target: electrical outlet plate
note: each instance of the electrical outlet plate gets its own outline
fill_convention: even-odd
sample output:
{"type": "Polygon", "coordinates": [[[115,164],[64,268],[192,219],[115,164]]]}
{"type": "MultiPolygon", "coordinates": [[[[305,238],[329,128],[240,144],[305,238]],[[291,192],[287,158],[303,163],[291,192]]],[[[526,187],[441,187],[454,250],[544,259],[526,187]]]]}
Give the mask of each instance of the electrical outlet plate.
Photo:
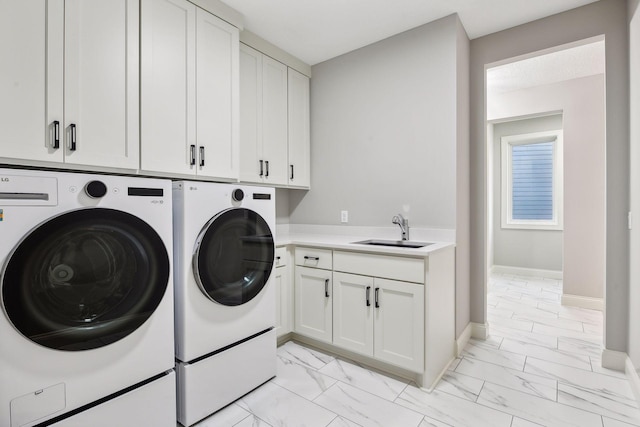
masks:
{"type": "Polygon", "coordinates": [[[341,212],[341,223],[348,223],[348,211],[344,210],[342,211],[341,212]]]}

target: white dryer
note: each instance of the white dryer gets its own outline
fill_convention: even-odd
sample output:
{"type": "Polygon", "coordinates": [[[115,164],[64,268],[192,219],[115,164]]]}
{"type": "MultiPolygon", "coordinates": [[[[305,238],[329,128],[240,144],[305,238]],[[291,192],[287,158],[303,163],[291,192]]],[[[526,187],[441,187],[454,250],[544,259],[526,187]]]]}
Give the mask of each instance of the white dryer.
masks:
{"type": "Polygon", "coordinates": [[[228,404],[275,376],[276,366],[275,306],[275,288],[270,279],[274,264],[275,192],[272,188],[201,182],[182,181],[173,183],[176,347],[178,392],[178,420],[184,425],[191,425],[228,404]]]}
{"type": "Polygon", "coordinates": [[[175,422],[175,390],[173,324],[172,235],[171,182],[166,180],[0,168],[0,304],[0,425],[12,427],[54,423],[58,425],[140,425],[140,419],[163,420],[159,425],[173,426],[175,422]],[[146,405],[133,404],[142,400],[146,405]]]}

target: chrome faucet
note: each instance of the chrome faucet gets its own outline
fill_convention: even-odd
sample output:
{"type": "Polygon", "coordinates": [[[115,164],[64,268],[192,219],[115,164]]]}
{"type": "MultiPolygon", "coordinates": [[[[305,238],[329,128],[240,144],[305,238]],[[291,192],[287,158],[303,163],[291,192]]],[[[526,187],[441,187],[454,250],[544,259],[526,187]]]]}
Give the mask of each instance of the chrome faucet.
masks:
{"type": "Polygon", "coordinates": [[[400,213],[392,218],[392,224],[396,224],[400,227],[403,241],[408,240],[409,240],[409,226],[408,219],[404,218],[400,213]]]}

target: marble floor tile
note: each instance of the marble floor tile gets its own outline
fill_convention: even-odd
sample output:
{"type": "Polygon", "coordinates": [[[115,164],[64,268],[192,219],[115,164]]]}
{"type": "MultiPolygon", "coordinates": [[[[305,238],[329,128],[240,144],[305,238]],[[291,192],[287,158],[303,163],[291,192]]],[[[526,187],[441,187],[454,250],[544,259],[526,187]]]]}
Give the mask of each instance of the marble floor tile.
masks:
{"type": "Polygon", "coordinates": [[[260,419],[254,415],[250,415],[238,423],[233,425],[235,427],[274,427],[260,419]]]}
{"type": "Polygon", "coordinates": [[[583,323],[583,329],[585,333],[590,334],[595,334],[602,335],[604,329],[603,324],[596,324],[586,323],[587,322],[583,323]]]}
{"type": "Polygon", "coordinates": [[[420,427],[451,427],[451,425],[450,424],[446,424],[442,422],[436,420],[425,416],[422,422],[419,426],[420,427]]]}
{"type": "Polygon", "coordinates": [[[273,426],[296,426],[303,425],[309,427],[325,427],[335,418],[336,414],[273,383],[268,382],[237,401],[237,405],[273,426]]]}
{"type": "Polygon", "coordinates": [[[516,320],[533,322],[537,325],[543,325],[552,327],[556,328],[567,329],[575,331],[584,332],[583,323],[578,321],[574,320],[555,318],[549,318],[544,316],[540,316],[530,313],[524,313],[520,314],[515,314],[512,318],[516,320]]]}
{"type": "Polygon", "coordinates": [[[393,401],[404,389],[407,385],[409,381],[401,381],[372,371],[352,363],[338,359],[336,359],[318,371],[318,372],[340,381],[388,400],[393,401]]]}
{"type": "Polygon", "coordinates": [[[575,338],[565,337],[559,337],[558,340],[558,349],[563,351],[590,356],[599,357],[602,353],[603,347],[598,343],[592,341],[575,338]]]}
{"type": "Polygon", "coordinates": [[[342,417],[338,416],[326,427],[361,427],[360,425],[350,421],[342,417]]]}
{"type": "Polygon", "coordinates": [[[477,402],[482,405],[508,413],[519,418],[550,427],[602,427],[601,416],[593,413],[533,396],[490,383],[485,383],[477,402]]]}
{"type": "Polygon", "coordinates": [[[540,424],[534,423],[520,418],[514,417],[512,422],[511,427],[539,427],[542,425],[540,424]]]}
{"type": "Polygon", "coordinates": [[[587,370],[591,370],[591,364],[589,356],[581,355],[559,350],[527,343],[508,338],[505,338],[500,349],[506,351],[553,362],[581,368],[587,370]]]}
{"type": "Polygon", "coordinates": [[[525,366],[525,372],[556,380],[560,383],[585,388],[596,390],[600,393],[620,399],[626,399],[633,398],[633,394],[628,381],[624,377],[620,378],[589,371],[574,367],[537,359],[533,357],[528,357],[525,366]]]}
{"type": "Polygon", "coordinates": [[[457,358],[453,359],[451,363],[449,364],[448,369],[449,370],[455,370],[457,366],[458,366],[462,359],[463,358],[457,358]]]}
{"type": "Polygon", "coordinates": [[[468,401],[436,390],[430,393],[428,393],[410,384],[395,402],[398,404],[419,412],[431,418],[455,427],[510,427],[512,417],[506,413],[480,405],[468,401]]]}
{"type": "Polygon", "coordinates": [[[337,381],[335,379],[325,375],[316,370],[300,364],[289,359],[278,355],[277,358],[277,376],[271,381],[309,400],[313,400],[337,381]]]}
{"type": "Polygon", "coordinates": [[[469,344],[477,346],[488,347],[488,348],[499,349],[503,339],[503,337],[497,334],[489,336],[486,340],[480,340],[472,338],[469,340],[469,344]]]}
{"type": "Polygon", "coordinates": [[[535,322],[528,320],[516,318],[517,314],[515,314],[513,318],[507,319],[494,315],[489,312],[487,316],[487,320],[491,328],[491,324],[497,324],[503,327],[509,328],[513,329],[527,332],[531,332],[535,322]]]}
{"type": "Polygon", "coordinates": [[[516,330],[497,324],[491,324],[490,331],[490,335],[497,335],[506,338],[510,338],[533,344],[539,345],[551,348],[558,348],[558,338],[548,335],[539,334],[531,332],[516,330]]]}
{"type": "MultiPolygon", "coordinates": [[[[544,317],[552,319],[558,319],[558,314],[548,311],[537,308],[512,302],[513,301],[500,301],[497,306],[498,309],[507,309],[513,312],[518,314],[522,314],[529,313],[538,317],[544,317]]],[[[494,309],[489,311],[493,314],[494,309]]]]}
{"type": "Polygon", "coordinates": [[[469,343],[462,352],[463,358],[470,358],[496,364],[506,367],[519,370],[523,369],[526,356],[518,354],[482,346],[474,345],[469,343]]]}
{"type": "Polygon", "coordinates": [[[234,403],[233,403],[220,410],[204,420],[194,425],[194,427],[225,427],[232,426],[248,417],[251,414],[234,403]]]}
{"type": "Polygon", "coordinates": [[[510,319],[514,314],[515,313],[511,310],[506,308],[502,308],[500,302],[496,307],[491,310],[490,312],[492,316],[501,317],[508,319],[510,319]]]}
{"type": "Polygon", "coordinates": [[[618,395],[613,395],[606,393],[602,393],[597,390],[586,388],[573,386],[560,383],[558,386],[558,402],[574,407],[595,413],[635,425],[640,427],[640,410],[634,398],[620,399],[618,395]]]}
{"type": "Polygon", "coordinates": [[[581,331],[567,329],[544,325],[538,324],[540,323],[535,323],[533,327],[533,333],[557,337],[562,337],[575,338],[585,340],[587,340],[598,343],[603,343],[602,334],[592,334],[581,331]]]}
{"type": "Polygon", "coordinates": [[[606,368],[602,366],[602,361],[601,356],[599,357],[590,356],[591,361],[592,371],[598,373],[623,379],[628,380],[628,379],[624,371],[620,371],[606,368]]]}
{"type": "Polygon", "coordinates": [[[335,359],[334,357],[323,353],[319,351],[308,348],[294,342],[290,341],[278,348],[277,353],[280,356],[314,369],[320,369],[335,359]]]}
{"type": "Polygon", "coordinates": [[[499,301],[501,300],[508,301],[528,306],[535,308],[538,306],[539,301],[535,299],[524,299],[520,297],[516,297],[508,295],[496,294],[493,296],[499,301]]]}
{"type": "Polygon", "coordinates": [[[554,379],[503,367],[498,365],[477,360],[469,359],[464,358],[458,366],[455,372],[463,374],[519,391],[550,400],[555,401],[557,396],[557,381],[554,379]]]}
{"type": "Polygon", "coordinates": [[[338,382],[314,400],[315,403],[343,417],[364,427],[416,427],[423,421],[423,415],[419,413],[344,383],[338,382]]]}
{"type": "Polygon", "coordinates": [[[616,420],[607,417],[603,417],[603,427],[633,427],[633,424],[630,424],[616,420]]]}
{"type": "Polygon", "coordinates": [[[456,372],[449,371],[444,374],[435,389],[439,391],[443,392],[475,402],[485,381],[456,372]]]}

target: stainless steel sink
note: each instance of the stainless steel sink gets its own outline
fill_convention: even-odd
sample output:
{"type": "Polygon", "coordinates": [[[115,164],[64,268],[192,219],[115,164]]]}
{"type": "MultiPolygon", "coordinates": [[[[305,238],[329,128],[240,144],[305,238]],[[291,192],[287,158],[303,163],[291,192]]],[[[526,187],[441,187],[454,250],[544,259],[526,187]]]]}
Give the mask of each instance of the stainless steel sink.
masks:
{"type": "Polygon", "coordinates": [[[371,239],[352,243],[359,244],[379,246],[399,247],[408,248],[421,248],[433,244],[433,243],[413,241],[395,240],[381,240],[371,239]]]}

